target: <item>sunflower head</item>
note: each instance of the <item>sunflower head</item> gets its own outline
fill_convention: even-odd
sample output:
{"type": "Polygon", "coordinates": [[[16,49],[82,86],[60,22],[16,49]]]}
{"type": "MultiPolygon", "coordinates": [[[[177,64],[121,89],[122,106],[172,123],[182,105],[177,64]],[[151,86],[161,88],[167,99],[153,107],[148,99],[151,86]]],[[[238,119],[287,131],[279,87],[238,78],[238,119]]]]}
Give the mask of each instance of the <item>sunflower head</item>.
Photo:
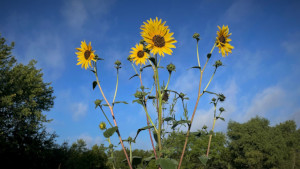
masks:
{"type": "Polygon", "coordinates": [[[170,49],[176,47],[172,44],[178,42],[171,36],[175,33],[170,33],[168,26],[164,26],[166,22],[163,22],[156,17],[156,19],[151,19],[146,22],[143,23],[145,24],[141,26],[141,31],[142,29],[141,35],[144,39],[144,40],[147,44],[147,48],[151,50],[151,53],[156,54],[158,53],[160,56],[164,56],[165,53],[171,55],[173,51],[170,49]]]}
{"type": "Polygon", "coordinates": [[[222,55],[224,58],[226,53],[228,57],[228,53],[232,53],[232,49],[234,49],[234,47],[228,43],[232,40],[228,38],[231,36],[231,33],[229,33],[229,29],[228,26],[224,26],[223,24],[222,28],[219,26],[218,25],[219,31],[217,31],[216,44],[216,45],[219,49],[219,53],[222,53],[222,55]]]}
{"type": "Polygon", "coordinates": [[[106,123],[105,122],[101,122],[99,125],[100,130],[105,130],[106,128],[106,123]]]}
{"type": "Polygon", "coordinates": [[[92,67],[91,61],[97,61],[95,60],[95,56],[94,52],[96,51],[93,51],[91,46],[91,42],[90,41],[88,46],[85,41],[81,41],[81,47],[79,48],[75,48],[79,51],[77,52],[76,53],[78,59],[76,60],[78,61],[77,65],[81,65],[82,69],[84,67],[86,70],[89,66],[92,67]]]}
{"type": "Polygon", "coordinates": [[[139,65],[145,64],[149,56],[149,54],[148,53],[144,51],[144,46],[141,44],[136,44],[134,48],[133,46],[130,56],[130,58],[134,63],[135,61],[136,65],[141,64],[139,65]]]}

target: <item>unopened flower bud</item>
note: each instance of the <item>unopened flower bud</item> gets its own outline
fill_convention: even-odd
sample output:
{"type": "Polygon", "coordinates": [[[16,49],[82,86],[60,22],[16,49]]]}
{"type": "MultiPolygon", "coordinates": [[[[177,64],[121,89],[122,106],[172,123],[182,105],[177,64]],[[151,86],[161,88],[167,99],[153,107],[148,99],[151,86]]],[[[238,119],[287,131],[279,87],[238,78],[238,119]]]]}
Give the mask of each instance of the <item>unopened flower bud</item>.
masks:
{"type": "Polygon", "coordinates": [[[131,56],[128,56],[127,59],[128,61],[132,62],[132,60],[131,56]]]}
{"type": "Polygon", "coordinates": [[[207,56],[208,59],[210,59],[212,54],[210,53],[208,53],[207,56]]]}
{"type": "Polygon", "coordinates": [[[129,135],[128,140],[128,142],[132,142],[133,140],[129,135]]]}
{"type": "Polygon", "coordinates": [[[215,102],[216,100],[216,98],[212,98],[212,102],[215,102]]]}
{"type": "Polygon", "coordinates": [[[170,74],[171,72],[176,70],[176,68],[174,64],[170,63],[171,64],[167,65],[167,69],[170,74]]]}
{"type": "Polygon", "coordinates": [[[226,97],[222,94],[220,94],[219,93],[218,98],[222,103],[224,101],[226,97]]]}
{"type": "Polygon", "coordinates": [[[96,99],[98,100],[95,100],[94,104],[95,102],[95,108],[96,108],[101,105],[102,100],[96,99]]]}
{"type": "Polygon", "coordinates": [[[218,62],[217,60],[213,66],[215,66],[217,69],[218,67],[223,65],[221,61],[219,59],[218,62]]]}
{"type": "Polygon", "coordinates": [[[101,122],[99,125],[99,127],[101,130],[105,130],[106,128],[106,123],[105,122],[101,122]]]}
{"type": "Polygon", "coordinates": [[[118,68],[122,68],[120,67],[121,63],[118,59],[116,62],[115,60],[115,64],[114,62],[115,66],[115,68],[120,69],[118,68]]]}
{"type": "Polygon", "coordinates": [[[197,43],[200,39],[200,34],[198,33],[194,33],[193,35],[193,39],[194,37],[197,41],[197,43]]]}
{"type": "Polygon", "coordinates": [[[141,39],[139,43],[143,45],[145,45],[145,40],[143,38],[142,41],[141,39]]]}
{"type": "Polygon", "coordinates": [[[149,54],[150,52],[150,50],[144,46],[143,51],[149,54]]]}
{"type": "Polygon", "coordinates": [[[222,107],[220,107],[219,110],[221,112],[225,111],[226,110],[222,107]]]}
{"type": "Polygon", "coordinates": [[[202,129],[205,129],[203,130],[207,129],[207,126],[206,125],[203,125],[202,129]]]}

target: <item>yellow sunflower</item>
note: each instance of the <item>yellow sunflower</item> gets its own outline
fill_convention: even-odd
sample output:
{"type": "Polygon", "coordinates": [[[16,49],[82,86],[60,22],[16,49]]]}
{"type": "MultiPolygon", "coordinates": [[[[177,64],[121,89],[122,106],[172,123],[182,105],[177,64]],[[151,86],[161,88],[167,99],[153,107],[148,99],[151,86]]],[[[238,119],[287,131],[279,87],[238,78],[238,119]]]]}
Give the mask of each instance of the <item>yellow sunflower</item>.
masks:
{"type": "Polygon", "coordinates": [[[175,33],[170,33],[170,31],[167,26],[165,26],[166,21],[162,23],[162,22],[161,18],[159,21],[157,17],[155,18],[157,19],[151,19],[146,22],[143,23],[145,24],[141,26],[141,31],[142,29],[141,35],[144,39],[147,44],[149,45],[145,46],[150,50],[151,50],[151,53],[156,54],[158,53],[160,56],[164,56],[164,53],[171,55],[172,55],[173,50],[172,52],[171,48],[177,48],[172,44],[178,42],[171,36],[175,33]]]}
{"type": "Polygon", "coordinates": [[[143,51],[143,47],[144,48],[142,44],[136,44],[135,47],[131,48],[133,50],[129,53],[131,53],[130,56],[130,57],[132,60],[133,61],[137,64],[135,65],[141,64],[145,64],[149,56],[149,54],[143,51]]]}
{"type": "Polygon", "coordinates": [[[90,41],[88,46],[85,41],[81,41],[81,48],[75,48],[79,51],[77,52],[76,52],[78,60],[76,61],[78,61],[77,65],[80,65],[81,63],[81,67],[87,69],[89,66],[92,67],[91,62],[92,61],[97,61],[93,58],[95,58],[95,54],[93,53],[96,51],[92,51],[91,43],[90,41]]]}
{"type": "Polygon", "coordinates": [[[231,32],[229,35],[229,30],[228,26],[224,26],[223,24],[223,27],[218,26],[219,30],[218,32],[217,30],[216,45],[219,49],[219,53],[222,53],[222,56],[225,57],[225,53],[226,53],[228,57],[228,52],[232,53],[232,49],[233,49],[235,48],[228,43],[232,40],[228,38],[231,36],[231,32]]]}

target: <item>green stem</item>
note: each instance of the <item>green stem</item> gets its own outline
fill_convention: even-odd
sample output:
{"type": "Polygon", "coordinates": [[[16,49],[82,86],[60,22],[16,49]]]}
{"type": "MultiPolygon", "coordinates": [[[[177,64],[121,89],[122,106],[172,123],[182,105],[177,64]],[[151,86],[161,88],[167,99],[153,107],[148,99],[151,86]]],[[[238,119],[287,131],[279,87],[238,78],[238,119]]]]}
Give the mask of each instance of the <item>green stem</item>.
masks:
{"type": "Polygon", "coordinates": [[[112,128],[113,126],[112,124],[106,115],[101,105],[100,108],[102,111],[105,117],[109,123],[112,128]]]}
{"type": "MultiPolygon", "coordinates": [[[[215,125],[216,121],[216,103],[214,106],[214,117],[213,126],[211,131],[213,132],[214,130],[215,125]]],[[[208,157],[210,149],[211,142],[212,138],[212,133],[209,137],[209,139],[207,151],[206,156],[208,157]]]]}
{"type": "Polygon", "coordinates": [[[198,45],[198,40],[197,42],[197,56],[198,62],[198,66],[201,67],[199,56],[198,45]]]}
{"type": "Polygon", "coordinates": [[[117,68],[117,78],[115,91],[112,105],[112,109],[114,106],[114,104],[117,92],[118,86],[118,72],[119,72],[117,68]]]}
{"type": "Polygon", "coordinates": [[[164,90],[167,90],[170,80],[171,74],[170,72],[169,75],[167,83],[164,90]]]}
{"type": "Polygon", "coordinates": [[[162,56],[160,56],[159,61],[157,65],[157,68],[159,66],[162,56]]]}
{"type": "MultiPolygon", "coordinates": [[[[113,169],[115,169],[115,165],[114,164],[115,162],[113,154],[113,151],[111,151],[111,156],[113,160],[113,169]]],[[[112,145],[109,137],[108,139],[109,145],[112,145]]]]}
{"type": "Polygon", "coordinates": [[[156,73],[156,78],[158,93],[158,99],[159,107],[158,112],[159,110],[158,115],[158,134],[157,132],[158,138],[159,148],[160,152],[162,149],[161,140],[161,136],[162,120],[162,96],[160,87],[159,80],[158,68],[156,68],[155,75],[156,73]]]}
{"type": "Polygon", "coordinates": [[[213,74],[208,83],[203,91],[204,93],[206,91],[212,80],[215,74],[217,69],[216,68],[213,74]]]}
{"type": "Polygon", "coordinates": [[[145,105],[143,105],[144,111],[145,109],[146,114],[150,121],[150,122],[153,126],[157,134],[158,134],[158,131],[153,122],[149,114],[148,115],[147,107],[146,109],[145,105]]]}
{"type": "Polygon", "coordinates": [[[129,142],[130,148],[130,162],[132,165],[132,149],[131,142],[129,142]]]}
{"type": "Polygon", "coordinates": [[[216,44],[215,42],[213,47],[214,48],[212,48],[210,53],[212,54],[213,51],[216,46],[216,44]]]}
{"type": "Polygon", "coordinates": [[[133,67],[136,74],[138,74],[136,69],[134,65],[133,64],[132,62],[132,67],[133,67]]]}
{"type": "MultiPolygon", "coordinates": [[[[96,65],[95,63],[94,72],[94,73],[96,77],[97,84],[102,95],[107,104],[108,105],[111,112],[111,116],[112,115],[115,127],[118,127],[114,114],[113,110],[110,104],[105,96],[105,95],[100,85],[100,84],[97,72],[96,65]]],[[[123,151],[127,160],[127,162],[129,166],[130,169],[132,169],[132,166],[129,159],[125,148],[120,134],[119,129],[116,130],[118,131],[116,131],[118,135],[123,151]]]]}

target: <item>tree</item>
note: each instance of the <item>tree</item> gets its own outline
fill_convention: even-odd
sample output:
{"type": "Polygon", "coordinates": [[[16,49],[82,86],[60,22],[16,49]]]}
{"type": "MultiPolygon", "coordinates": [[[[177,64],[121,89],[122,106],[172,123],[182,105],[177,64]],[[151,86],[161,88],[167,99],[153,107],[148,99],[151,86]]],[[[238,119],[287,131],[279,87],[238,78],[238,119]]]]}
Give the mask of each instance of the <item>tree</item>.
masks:
{"type": "Polygon", "coordinates": [[[234,168],[251,168],[255,169],[260,168],[299,168],[299,153],[299,144],[300,142],[299,131],[296,130],[296,125],[294,121],[287,121],[278,125],[274,127],[269,126],[269,122],[267,119],[256,117],[243,124],[235,122],[229,122],[228,127],[228,135],[230,143],[229,146],[231,158],[231,162],[234,168]]]}
{"type": "MultiPolygon", "coordinates": [[[[8,166],[13,169],[15,165],[20,165],[24,168],[47,168],[51,166],[42,166],[47,164],[46,161],[48,160],[45,155],[53,148],[55,135],[47,132],[43,123],[50,122],[43,113],[45,111],[49,111],[53,106],[53,101],[55,97],[53,95],[53,89],[50,84],[43,81],[41,70],[35,68],[36,61],[32,60],[28,65],[24,65],[17,62],[14,56],[11,55],[11,51],[15,44],[7,45],[5,40],[0,34],[0,116],[0,145],[1,165],[8,166]]],[[[58,166],[58,164],[51,164],[54,165],[58,166]]]]}

